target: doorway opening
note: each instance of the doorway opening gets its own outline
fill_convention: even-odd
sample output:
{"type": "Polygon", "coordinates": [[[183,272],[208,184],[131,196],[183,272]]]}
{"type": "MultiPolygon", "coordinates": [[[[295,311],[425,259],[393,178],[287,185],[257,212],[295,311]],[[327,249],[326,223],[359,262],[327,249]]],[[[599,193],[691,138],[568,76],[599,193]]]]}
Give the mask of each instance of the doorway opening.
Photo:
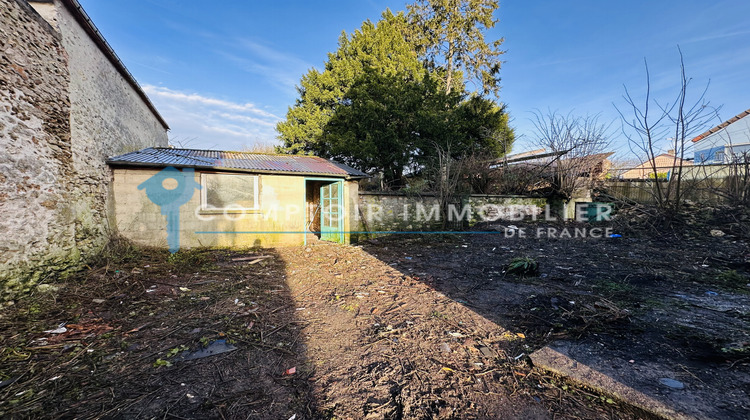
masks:
{"type": "Polygon", "coordinates": [[[339,180],[308,178],[306,182],[306,234],[309,239],[343,243],[343,230],[343,182],[339,180]]]}

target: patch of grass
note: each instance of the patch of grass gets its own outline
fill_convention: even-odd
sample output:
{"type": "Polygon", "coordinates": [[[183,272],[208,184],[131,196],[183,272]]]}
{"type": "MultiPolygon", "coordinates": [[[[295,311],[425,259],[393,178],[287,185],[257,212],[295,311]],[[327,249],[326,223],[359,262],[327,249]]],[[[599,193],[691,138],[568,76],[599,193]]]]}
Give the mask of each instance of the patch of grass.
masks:
{"type": "Polygon", "coordinates": [[[90,265],[95,266],[120,265],[143,260],[144,254],[144,249],[123,238],[116,237],[112,239],[98,255],[93,258],[90,265]]]}
{"type": "Polygon", "coordinates": [[[520,277],[532,277],[538,275],[538,264],[536,260],[530,257],[518,257],[513,259],[512,259],[506,268],[506,273],[516,275],[520,277]]]}
{"type": "Polygon", "coordinates": [[[211,250],[201,249],[196,249],[194,250],[181,250],[175,253],[169,255],[168,260],[167,260],[171,267],[177,271],[187,272],[194,271],[204,271],[214,267],[214,260],[212,256],[211,250]]]}
{"type": "Polygon", "coordinates": [[[731,290],[750,292],[750,290],[747,286],[750,282],[750,277],[739,273],[735,270],[727,270],[718,274],[715,278],[715,280],[718,286],[731,290]]]}
{"type": "Polygon", "coordinates": [[[629,294],[636,290],[634,286],[628,283],[618,282],[610,280],[601,280],[595,283],[593,287],[603,294],[612,295],[625,294],[629,294]]]}

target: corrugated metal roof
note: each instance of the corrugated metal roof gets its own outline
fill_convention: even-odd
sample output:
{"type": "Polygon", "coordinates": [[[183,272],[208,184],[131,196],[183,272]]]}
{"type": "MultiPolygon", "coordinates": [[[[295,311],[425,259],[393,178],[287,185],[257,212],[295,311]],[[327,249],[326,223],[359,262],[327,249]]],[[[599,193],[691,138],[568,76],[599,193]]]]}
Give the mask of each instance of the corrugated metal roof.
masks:
{"type": "Polygon", "coordinates": [[[124,166],[140,166],[163,167],[169,166],[221,170],[234,170],[264,173],[284,173],[314,175],[340,176],[350,178],[369,177],[365,173],[340,163],[313,156],[295,155],[277,155],[246,152],[169,148],[147,148],[142,150],[109,158],[107,162],[111,165],[124,166]]]}

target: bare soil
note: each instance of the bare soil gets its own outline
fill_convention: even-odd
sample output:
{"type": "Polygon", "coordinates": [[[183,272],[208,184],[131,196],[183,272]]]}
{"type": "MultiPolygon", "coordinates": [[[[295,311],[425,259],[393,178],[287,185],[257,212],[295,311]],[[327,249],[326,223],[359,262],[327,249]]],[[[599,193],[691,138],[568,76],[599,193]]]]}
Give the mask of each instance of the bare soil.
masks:
{"type": "Polygon", "coordinates": [[[679,380],[724,392],[718,414],[727,419],[746,414],[750,370],[748,243],[729,236],[650,236],[590,239],[508,238],[499,233],[377,238],[356,247],[317,243],[304,248],[187,251],[174,254],[119,245],[89,269],[56,285],[59,291],[32,295],[5,311],[0,320],[0,418],[180,418],[184,419],[451,418],[557,419],[572,418],[652,418],[647,414],[533,368],[527,355],[557,340],[600,343],[619,360],[637,354],[632,365],[646,369],[650,362],[681,364],[679,380]],[[539,275],[521,278],[504,272],[514,257],[530,257],[539,264],[539,275]],[[223,339],[237,350],[181,362],[180,356],[209,345],[223,339]],[[49,333],[64,324],[65,332],[49,333]]]}

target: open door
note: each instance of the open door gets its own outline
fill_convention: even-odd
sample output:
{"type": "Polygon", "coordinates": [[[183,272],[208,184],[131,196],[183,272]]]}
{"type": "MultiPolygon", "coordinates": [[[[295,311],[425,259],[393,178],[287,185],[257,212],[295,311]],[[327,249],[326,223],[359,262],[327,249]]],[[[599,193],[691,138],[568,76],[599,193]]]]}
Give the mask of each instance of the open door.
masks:
{"type": "Polygon", "coordinates": [[[344,188],[344,181],[339,179],[325,178],[306,178],[306,192],[305,243],[310,240],[321,240],[340,243],[344,243],[345,236],[344,231],[345,203],[343,198],[344,188]]]}
{"type": "Polygon", "coordinates": [[[320,213],[321,217],[320,230],[320,239],[333,242],[342,242],[342,214],[341,197],[342,193],[341,189],[342,183],[339,181],[320,186],[320,213]]]}

